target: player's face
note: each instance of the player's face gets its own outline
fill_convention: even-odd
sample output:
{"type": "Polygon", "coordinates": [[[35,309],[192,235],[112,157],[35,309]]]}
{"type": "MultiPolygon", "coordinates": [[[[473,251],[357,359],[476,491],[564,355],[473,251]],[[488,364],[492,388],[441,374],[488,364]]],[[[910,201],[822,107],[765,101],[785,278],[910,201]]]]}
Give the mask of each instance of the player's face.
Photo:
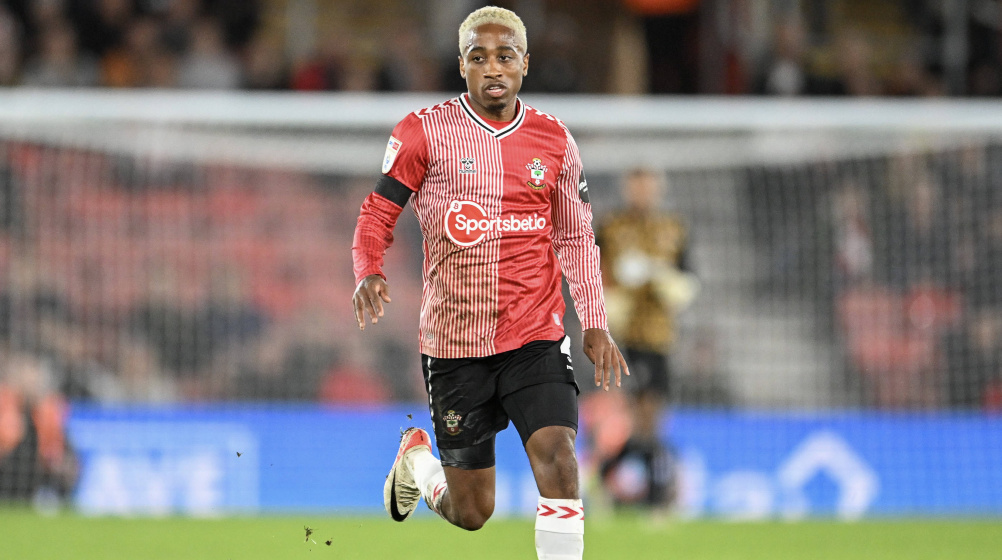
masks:
{"type": "Polygon", "coordinates": [[[509,28],[495,24],[485,24],[474,29],[470,34],[465,49],[464,55],[460,57],[460,72],[466,81],[473,108],[484,117],[502,121],[511,120],[514,116],[515,98],[521,86],[523,76],[527,74],[529,54],[521,52],[521,48],[517,44],[514,32],[509,28]]]}

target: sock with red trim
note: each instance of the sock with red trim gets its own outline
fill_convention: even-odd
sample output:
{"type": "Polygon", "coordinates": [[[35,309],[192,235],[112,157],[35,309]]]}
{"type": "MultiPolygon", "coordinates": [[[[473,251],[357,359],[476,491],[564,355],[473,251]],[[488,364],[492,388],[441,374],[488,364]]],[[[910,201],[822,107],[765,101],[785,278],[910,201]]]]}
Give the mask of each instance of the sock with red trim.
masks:
{"type": "Polygon", "coordinates": [[[582,560],[584,545],[584,516],[582,499],[550,499],[539,497],[535,527],[535,542],[538,560],[582,560]]]}
{"type": "Polygon", "coordinates": [[[415,481],[426,503],[430,509],[441,516],[441,511],[440,507],[447,490],[446,480],[444,470],[439,459],[429,452],[420,452],[415,454],[412,465],[415,481]]]}

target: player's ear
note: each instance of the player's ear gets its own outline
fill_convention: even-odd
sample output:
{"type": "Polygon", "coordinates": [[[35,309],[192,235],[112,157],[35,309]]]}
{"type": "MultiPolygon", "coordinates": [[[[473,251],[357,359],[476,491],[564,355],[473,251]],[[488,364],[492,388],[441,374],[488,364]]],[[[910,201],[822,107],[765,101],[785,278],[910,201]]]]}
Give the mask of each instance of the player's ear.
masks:
{"type": "Polygon", "coordinates": [[[466,79],[465,62],[463,57],[459,56],[458,58],[459,62],[459,68],[460,74],[463,79],[466,79]]]}
{"type": "Polygon", "coordinates": [[[529,63],[529,53],[526,53],[523,57],[523,66],[522,75],[526,77],[528,69],[529,63]]]}

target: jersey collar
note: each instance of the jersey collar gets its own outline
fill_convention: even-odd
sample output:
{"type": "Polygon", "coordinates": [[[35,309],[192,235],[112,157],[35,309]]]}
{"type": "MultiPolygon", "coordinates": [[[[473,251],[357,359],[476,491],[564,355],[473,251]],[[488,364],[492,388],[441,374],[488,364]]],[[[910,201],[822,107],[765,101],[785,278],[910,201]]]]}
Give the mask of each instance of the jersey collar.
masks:
{"type": "Polygon", "coordinates": [[[459,96],[460,104],[465,114],[475,123],[484,129],[495,138],[500,139],[512,133],[520,127],[525,117],[525,107],[521,100],[516,97],[516,115],[514,119],[503,128],[497,129],[488,123],[476,113],[470,105],[468,99],[468,92],[459,96]]]}

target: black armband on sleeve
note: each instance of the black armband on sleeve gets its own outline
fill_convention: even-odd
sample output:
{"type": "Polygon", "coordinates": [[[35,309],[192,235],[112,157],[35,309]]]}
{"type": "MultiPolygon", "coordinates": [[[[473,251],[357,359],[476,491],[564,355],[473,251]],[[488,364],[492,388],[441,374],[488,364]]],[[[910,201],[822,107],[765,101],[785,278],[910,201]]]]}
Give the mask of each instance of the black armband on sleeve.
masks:
{"type": "Polygon", "coordinates": [[[414,191],[401,182],[394,178],[386,175],[381,175],[377,182],[374,192],[389,200],[402,208],[405,206],[411,195],[414,191]]]}

